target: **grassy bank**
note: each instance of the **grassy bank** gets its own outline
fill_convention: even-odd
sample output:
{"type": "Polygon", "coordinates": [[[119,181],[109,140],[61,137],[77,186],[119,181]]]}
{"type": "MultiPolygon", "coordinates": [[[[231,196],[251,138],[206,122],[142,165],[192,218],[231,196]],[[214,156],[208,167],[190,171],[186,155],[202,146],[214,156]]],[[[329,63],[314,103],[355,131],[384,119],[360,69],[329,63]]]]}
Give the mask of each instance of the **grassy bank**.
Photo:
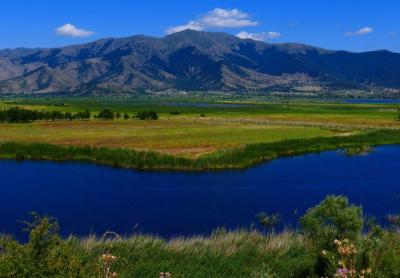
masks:
{"type": "Polygon", "coordinates": [[[387,278],[400,277],[400,239],[398,217],[394,215],[391,228],[385,229],[363,218],[361,208],[348,203],[346,198],[339,196],[330,196],[309,211],[301,218],[301,231],[285,231],[281,233],[263,233],[257,230],[228,231],[218,230],[209,237],[177,238],[168,240],[156,237],[137,235],[121,239],[117,234],[109,233],[100,238],[95,236],[84,238],[71,237],[64,239],[58,236],[58,224],[52,219],[35,217],[28,225],[30,230],[28,243],[21,243],[6,235],[0,237],[0,277],[129,277],[152,278],[159,277],[159,272],[171,272],[173,277],[230,278],[276,278],[358,277],[374,277],[387,278]],[[355,275],[334,276],[347,270],[355,275]]]}
{"type": "Polygon", "coordinates": [[[288,140],[270,143],[250,144],[242,148],[234,148],[203,155],[195,159],[180,157],[149,151],[138,151],[119,148],[67,146],[54,145],[50,144],[9,142],[0,144],[0,158],[9,159],[26,160],[79,161],[90,162],[119,167],[154,170],[183,170],[194,171],[228,169],[238,169],[245,168],[266,161],[281,157],[303,154],[313,152],[318,152],[343,148],[350,148],[365,145],[374,146],[388,144],[400,144],[400,130],[379,130],[347,136],[326,137],[306,139],[288,140]]]}

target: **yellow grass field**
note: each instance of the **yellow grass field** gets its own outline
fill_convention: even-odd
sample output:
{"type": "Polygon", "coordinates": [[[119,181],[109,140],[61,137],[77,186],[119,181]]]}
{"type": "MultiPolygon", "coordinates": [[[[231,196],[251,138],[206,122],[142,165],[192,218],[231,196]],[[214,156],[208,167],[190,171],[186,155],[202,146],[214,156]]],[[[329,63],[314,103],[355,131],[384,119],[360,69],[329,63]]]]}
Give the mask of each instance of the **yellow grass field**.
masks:
{"type": "Polygon", "coordinates": [[[189,156],[195,156],[225,148],[237,147],[252,143],[273,142],[288,139],[296,139],[338,135],[343,133],[321,128],[264,124],[241,122],[227,122],[223,120],[197,119],[161,119],[156,121],[125,120],[106,121],[96,120],[86,121],[38,122],[26,124],[0,124],[0,142],[40,142],[67,145],[82,145],[116,147],[122,147],[140,150],[151,150],[174,154],[189,156]]]}

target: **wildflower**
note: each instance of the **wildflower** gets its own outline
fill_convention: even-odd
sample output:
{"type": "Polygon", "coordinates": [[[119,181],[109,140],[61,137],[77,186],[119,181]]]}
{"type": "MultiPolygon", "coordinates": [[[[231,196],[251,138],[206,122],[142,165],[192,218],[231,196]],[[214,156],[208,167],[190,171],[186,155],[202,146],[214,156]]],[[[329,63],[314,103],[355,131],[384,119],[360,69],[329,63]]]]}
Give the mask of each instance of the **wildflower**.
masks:
{"type": "Polygon", "coordinates": [[[349,270],[345,268],[339,268],[337,271],[335,276],[338,277],[343,278],[347,278],[348,273],[349,275],[349,270]]]}
{"type": "Polygon", "coordinates": [[[114,261],[118,258],[116,256],[109,254],[103,254],[101,258],[104,262],[109,262],[114,261]]]}
{"type": "Polygon", "coordinates": [[[169,272],[161,272],[160,274],[160,278],[172,278],[172,274],[169,272]]]}
{"type": "Polygon", "coordinates": [[[117,273],[116,272],[112,272],[112,270],[111,270],[114,263],[117,259],[117,257],[111,254],[107,253],[106,254],[102,254],[100,258],[104,275],[105,278],[114,278],[118,277],[117,273]]]}

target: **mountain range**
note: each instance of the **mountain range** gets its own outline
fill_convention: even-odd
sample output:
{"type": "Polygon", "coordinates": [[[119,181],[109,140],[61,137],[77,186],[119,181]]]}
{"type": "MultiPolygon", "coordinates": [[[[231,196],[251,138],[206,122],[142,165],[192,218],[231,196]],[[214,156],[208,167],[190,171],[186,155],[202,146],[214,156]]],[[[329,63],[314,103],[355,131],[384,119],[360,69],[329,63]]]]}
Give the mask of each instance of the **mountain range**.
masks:
{"type": "Polygon", "coordinates": [[[236,91],[282,89],[303,86],[314,86],[330,88],[400,88],[400,54],[383,50],[359,53],[328,50],[301,44],[288,43],[284,44],[272,44],[246,39],[241,39],[225,33],[205,32],[186,30],[161,38],[157,38],[140,35],[124,38],[107,38],[84,44],[57,48],[38,48],[32,49],[24,48],[0,50],[0,93],[92,93],[122,92],[127,93],[145,90],[153,91],[170,89],[199,91],[216,90],[236,91]]]}

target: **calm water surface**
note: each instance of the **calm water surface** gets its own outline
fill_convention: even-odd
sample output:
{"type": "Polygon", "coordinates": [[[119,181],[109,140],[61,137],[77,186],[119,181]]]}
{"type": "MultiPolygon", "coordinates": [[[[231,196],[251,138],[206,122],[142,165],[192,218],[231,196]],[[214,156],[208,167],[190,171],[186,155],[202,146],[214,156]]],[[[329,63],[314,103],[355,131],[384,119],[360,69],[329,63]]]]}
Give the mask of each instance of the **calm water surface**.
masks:
{"type": "Polygon", "coordinates": [[[376,215],[381,222],[387,214],[400,212],[400,147],[387,146],[378,148],[372,153],[366,156],[348,157],[336,151],[275,160],[243,171],[235,171],[196,173],[165,173],[143,172],[77,163],[30,162],[0,161],[0,232],[12,233],[21,238],[20,230],[24,226],[17,220],[26,220],[29,212],[34,211],[56,217],[60,223],[63,235],[73,234],[84,235],[93,232],[101,234],[108,229],[123,234],[138,232],[157,234],[165,237],[209,233],[215,228],[223,226],[232,229],[239,227],[246,227],[257,221],[253,216],[260,211],[280,212],[286,225],[296,225],[298,215],[302,215],[306,209],[318,203],[328,194],[343,194],[349,197],[351,202],[362,205],[366,213],[376,215]]]}
{"type": "Polygon", "coordinates": [[[349,99],[345,100],[345,103],[356,104],[400,104],[400,99],[349,99]]]}

